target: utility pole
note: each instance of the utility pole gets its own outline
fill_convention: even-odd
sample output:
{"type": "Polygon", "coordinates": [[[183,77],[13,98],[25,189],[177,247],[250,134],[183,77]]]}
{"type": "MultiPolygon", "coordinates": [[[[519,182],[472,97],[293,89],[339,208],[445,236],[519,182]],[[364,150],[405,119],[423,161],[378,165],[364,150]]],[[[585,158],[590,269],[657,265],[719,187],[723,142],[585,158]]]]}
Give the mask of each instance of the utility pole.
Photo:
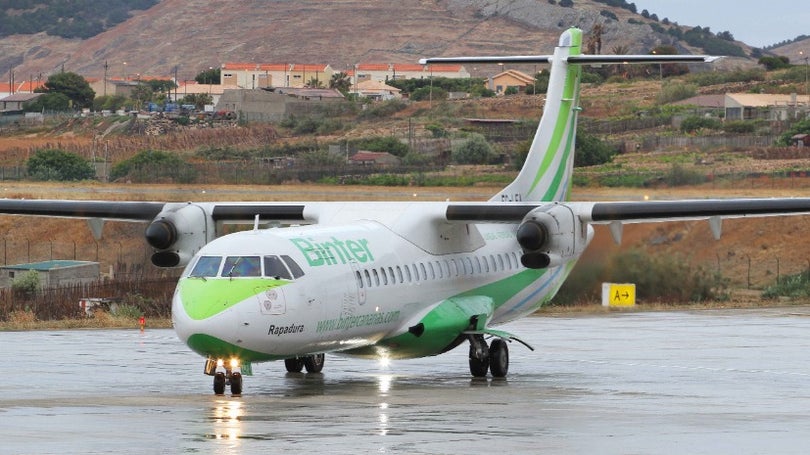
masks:
{"type": "Polygon", "coordinates": [[[104,68],[104,83],[103,81],[104,87],[104,95],[106,98],[107,94],[108,74],[108,68],[109,68],[107,59],[106,61],[105,59],[104,68]]]}

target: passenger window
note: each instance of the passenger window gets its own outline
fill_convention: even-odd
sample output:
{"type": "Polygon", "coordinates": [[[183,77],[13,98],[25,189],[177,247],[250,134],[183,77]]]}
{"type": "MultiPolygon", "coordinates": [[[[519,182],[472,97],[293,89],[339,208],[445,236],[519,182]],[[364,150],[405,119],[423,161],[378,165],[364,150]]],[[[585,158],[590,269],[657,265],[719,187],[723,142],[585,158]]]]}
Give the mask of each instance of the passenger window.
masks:
{"type": "Polygon", "coordinates": [[[522,264],[521,263],[516,253],[517,252],[512,252],[513,259],[515,263],[515,266],[516,268],[520,268],[522,264]]]}
{"type": "Polygon", "coordinates": [[[222,261],[222,257],[216,256],[201,256],[194,267],[190,274],[193,277],[216,277],[220,264],[222,261]]]}
{"type": "Polygon", "coordinates": [[[482,271],[481,262],[479,257],[477,256],[474,258],[475,260],[474,264],[475,268],[475,272],[476,274],[480,274],[482,271]]]}
{"type": "Polygon", "coordinates": [[[498,262],[498,266],[499,270],[505,270],[503,256],[500,254],[497,255],[498,262]]]}
{"type": "Polygon", "coordinates": [[[292,279],[292,277],[284,264],[281,259],[277,256],[264,256],[264,276],[290,280],[292,279]]]}
{"type": "Polygon", "coordinates": [[[388,285],[388,276],[386,272],[385,268],[381,268],[380,271],[382,279],[382,284],[384,285],[388,285]]]}
{"type": "Polygon", "coordinates": [[[261,276],[261,262],[259,256],[230,256],[226,258],[224,266],[222,270],[222,276],[227,277],[257,277],[261,276]]]}
{"type": "Polygon", "coordinates": [[[368,287],[371,287],[371,278],[368,270],[366,268],[364,271],[365,280],[368,287]]]}
{"type": "Polygon", "coordinates": [[[490,272],[489,264],[485,255],[482,258],[482,263],[485,274],[490,272]]]}
{"type": "Polygon", "coordinates": [[[469,257],[464,257],[464,262],[465,274],[472,275],[473,272],[473,268],[471,260],[469,257]]]}
{"type": "Polygon", "coordinates": [[[510,255],[507,253],[505,254],[504,254],[506,261],[507,268],[510,270],[513,268],[510,255]]]}
{"type": "Polygon", "coordinates": [[[428,277],[432,280],[435,280],[436,278],[436,274],[434,266],[432,262],[428,262],[428,268],[430,273],[430,277],[428,277]]]}
{"type": "Polygon", "coordinates": [[[404,283],[404,279],[401,267],[400,266],[396,266],[397,277],[400,284],[404,283]]]}
{"type": "Polygon", "coordinates": [[[410,283],[412,282],[412,278],[410,268],[406,265],[402,266],[404,267],[405,277],[408,283],[410,283]]]}
{"type": "Polygon", "coordinates": [[[490,255],[489,257],[492,265],[492,270],[493,272],[497,272],[498,270],[497,264],[495,259],[493,255],[490,255]]]}
{"type": "Polygon", "coordinates": [[[424,263],[419,263],[420,270],[421,274],[423,280],[427,280],[428,276],[427,275],[427,271],[424,263]]]}
{"type": "Polygon", "coordinates": [[[451,259],[450,262],[450,275],[452,276],[456,276],[456,278],[459,274],[459,270],[455,259],[451,259]]]}
{"type": "Polygon", "coordinates": [[[355,271],[357,286],[362,289],[364,286],[363,281],[361,275],[359,271],[355,271]]]}
{"type": "Polygon", "coordinates": [[[388,267],[388,276],[390,277],[390,281],[392,285],[396,284],[396,278],[395,276],[393,267],[388,267]]]}
{"type": "Polygon", "coordinates": [[[416,264],[412,264],[413,270],[413,276],[416,282],[420,281],[420,277],[419,272],[416,266],[416,264]]]}
{"type": "Polygon", "coordinates": [[[380,285],[380,278],[377,269],[372,269],[372,272],[374,280],[374,285],[379,287],[380,285]]]}
{"type": "Polygon", "coordinates": [[[304,273],[300,266],[288,255],[282,255],[281,257],[288,267],[292,273],[292,277],[296,279],[302,277],[304,273]]]}
{"type": "Polygon", "coordinates": [[[442,267],[441,262],[437,260],[435,262],[437,277],[440,279],[444,278],[443,277],[443,271],[442,267]]]}

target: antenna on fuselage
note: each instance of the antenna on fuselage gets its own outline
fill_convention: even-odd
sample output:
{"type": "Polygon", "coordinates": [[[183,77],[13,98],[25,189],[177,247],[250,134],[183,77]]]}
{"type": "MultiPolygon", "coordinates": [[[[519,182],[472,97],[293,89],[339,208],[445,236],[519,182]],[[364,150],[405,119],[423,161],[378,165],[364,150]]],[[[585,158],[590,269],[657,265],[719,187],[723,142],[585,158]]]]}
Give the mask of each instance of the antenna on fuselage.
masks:
{"type": "Polygon", "coordinates": [[[254,226],[253,230],[256,231],[259,229],[260,214],[256,214],[254,220],[254,226]]]}

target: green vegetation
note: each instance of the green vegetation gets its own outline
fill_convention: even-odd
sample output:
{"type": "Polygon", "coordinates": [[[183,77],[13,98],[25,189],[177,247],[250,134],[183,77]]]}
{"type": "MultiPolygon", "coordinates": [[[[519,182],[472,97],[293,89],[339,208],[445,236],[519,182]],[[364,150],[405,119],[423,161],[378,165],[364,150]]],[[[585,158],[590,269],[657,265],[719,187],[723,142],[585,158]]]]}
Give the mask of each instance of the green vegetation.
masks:
{"type": "Polygon", "coordinates": [[[696,96],[697,92],[697,86],[690,84],[686,84],[681,81],[667,81],[662,87],[661,91],[656,98],[656,102],[659,104],[668,104],[690,98],[696,96]]]}
{"type": "Polygon", "coordinates": [[[783,277],[773,284],[767,287],[763,290],[762,297],[766,299],[775,299],[779,297],[787,297],[793,299],[798,299],[810,297],[810,276],[805,272],[783,277]]]}
{"type": "Polygon", "coordinates": [[[636,283],[637,298],[641,304],[662,302],[671,303],[702,302],[727,298],[728,281],[719,274],[701,267],[695,267],[681,257],[670,255],[662,255],[652,256],[640,250],[630,250],[612,257],[606,262],[584,262],[577,265],[561,288],[553,303],[557,305],[569,305],[600,300],[601,282],[636,283]]]}
{"type": "Polygon", "coordinates": [[[10,36],[16,34],[35,34],[43,31],[49,35],[67,38],[89,38],[113,27],[118,24],[127,20],[132,10],[146,10],[157,4],[159,0],[105,0],[102,8],[96,0],[0,0],[0,37],[10,36]]]}
{"type": "Polygon", "coordinates": [[[404,143],[397,138],[392,136],[372,136],[348,141],[348,145],[351,151],[358,151],[360,150],[376,152],[386,152],[399,157],[405,156],[409,151],[408,145],[404,143]]]}
{"type": "Polygon", "coordinates": [[[129,159],[119,162],[112,168],[110,178],[112,180],[127,179],[134,182],[158,182],[168,180],[184,183],[193,182],[196,177],[196,170],[189,164],[185,162],[177,155],[161,151],[146,150],[139,153],[129,159]]]}
{"type": "Polygon", "coordinates": [[[195,76],[195,81],[200,84],[215,85],[219,85],[221,80],[221,69],[218,67],[202,71],[195,76]]]}
{"type": "Polygon", "coordinates": [[[40,282],[39,273],[35,270],[30,270],[25,273],[13,279],[11,285],[12,290],[18,295],[25,296],[30,296],[40,290],[40,282]]]}
{"type": "Polygon", "coordinates": [[[701,116],[689,116],[682,121],[680,128],[681,132],[694,134],[704,129],[719,130],[723,128],[723,126],[719,119],[701,116]]]}
{"type": "Polygon", "coordinates": [[[777,145],[782,146],[787,146],[791,145],[792,139],[791,139],[794,135],[801,134],[810,134],[810,119],[806,120],[803,120],[793,124],[789,130],[782,134],[777,142],[777,145]]]}
{"type": "Polygon", "coordinates": [[[475,133],[469,135],[466,141],[453,147],[451,154],[453,161],[460,164],[489,164],[493,159],[495,154],[494,150],[483,135],[475,133]]]}
{"type": "Polygon", "coordinates": [[[95,96],[95,93],[84,78],[76,73],[68,72],[61,72],[50,76],[41,89],[34,90],[44,94],[32,102],[26,104],[25,109],[30,112],[45,110],[64,111],[92,107],[95,96]]]}
{"type": "Polygon", "coordinates": [[[576,152],[574,162],[574,167],[592,166],[610,162],[618,152],[618,150],[606,142],[601,140],[595,136],[579,130],[576,139],[576,152]]]}
{"type": "Polygon", "coordinates": [[[77,181],[82,180],[91,179],[95,177],[95,169],[91,163],[75,154],[55,149],[49,149],[45,150],[38,150],[27,162],[28,173],[31,178],[35,180],[77,181]]]}

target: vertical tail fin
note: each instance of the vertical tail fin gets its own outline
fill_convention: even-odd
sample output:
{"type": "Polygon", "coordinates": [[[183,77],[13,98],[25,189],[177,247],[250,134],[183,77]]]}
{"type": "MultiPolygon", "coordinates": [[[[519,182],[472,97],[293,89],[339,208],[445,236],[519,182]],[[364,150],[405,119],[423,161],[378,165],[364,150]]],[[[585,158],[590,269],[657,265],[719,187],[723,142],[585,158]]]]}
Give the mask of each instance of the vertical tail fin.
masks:
{"type": "Polygon", "coordinates": [[[702,55],[581,55],[582,31],[577,28],[571,28],[562,33],[552,56],[471,57],[437,58],[419,60],[422,64],[441,63],[551,63],[550,78],[543,112],[524,165],[515,180],[493,197],[489,201],[523,201],[534,202],[567,200],[571,190],[579,102],[581,65],[672,63],[709,63],[719,58],[702,55]]]}
{"type": "Polygon", "coordinates": [[[542,116],[523,167],[515,180],[490,200],[495,201],[558,201],[567,200],[570,192],[574,158],[574,154],[580,85],[581,65],[569,65],[568,57],[580,54],[582,39],[582,31],[572,27],[562,34],[558,45],[549,60],[551,64],[549,84],[542,116]]]}

